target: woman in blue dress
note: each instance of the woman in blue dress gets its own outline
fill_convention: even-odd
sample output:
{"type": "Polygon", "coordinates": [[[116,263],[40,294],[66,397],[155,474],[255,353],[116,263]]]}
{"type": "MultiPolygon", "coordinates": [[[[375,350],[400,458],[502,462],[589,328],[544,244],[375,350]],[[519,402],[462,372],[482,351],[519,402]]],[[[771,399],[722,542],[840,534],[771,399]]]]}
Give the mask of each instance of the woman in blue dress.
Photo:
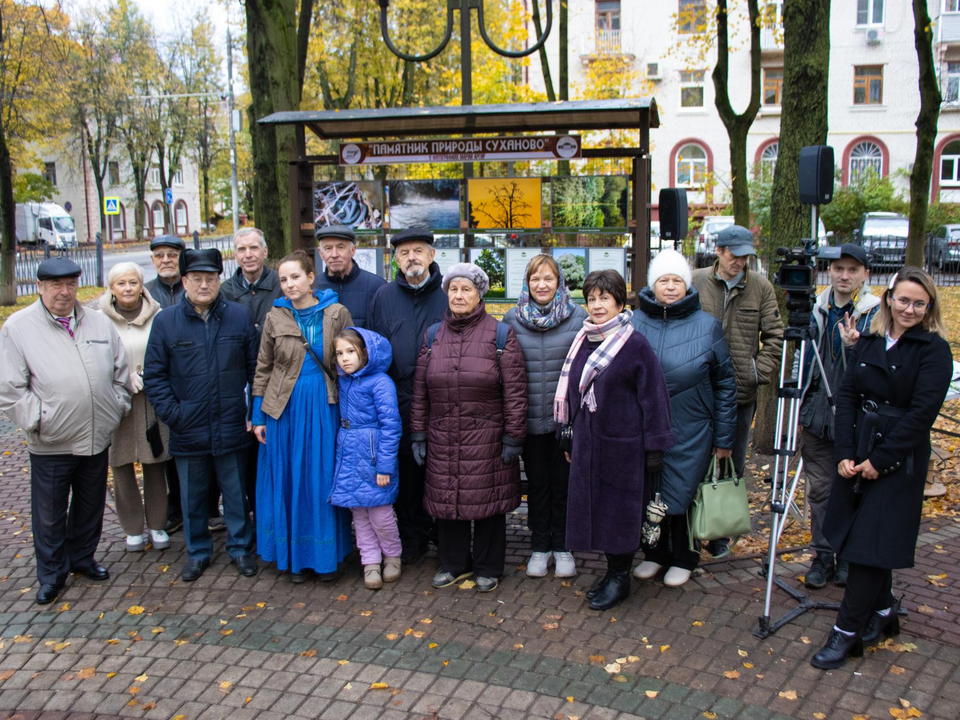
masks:
{"type": "Polygon", "coordinates": [[[301,250],[284,257],[277,270],[284,297],[275,301],[264,322],[253,392],[253,425],[258,441],[264,445],[259,454],[256,503],[258,552],[266,562],[276,562],[279,571],[291,571],[293,582],[305,582],[314,571],[322,579],[333,579],[341,561],[353,549],[349,511],[330,505],[335,469],[335,444],[339,422],[334,340],[341,330],[353,324],[349,311],[337,302],[337,292],[313,290],[315,271],[309,256],[301,250]]]}

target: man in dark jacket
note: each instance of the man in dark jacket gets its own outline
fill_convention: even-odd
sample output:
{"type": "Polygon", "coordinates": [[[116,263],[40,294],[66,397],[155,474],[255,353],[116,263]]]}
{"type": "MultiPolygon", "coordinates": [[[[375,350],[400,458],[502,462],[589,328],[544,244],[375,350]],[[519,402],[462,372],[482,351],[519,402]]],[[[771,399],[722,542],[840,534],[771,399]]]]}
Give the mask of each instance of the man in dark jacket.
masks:
{"type": "Polygon", "coordinates": [[[403,549],[402,560],[408,564],[416,562],[427,548],[433,525],[423,506],[425,470],[414,461],[411,448],[410,421],[414,378],[418,357],[428,327],[442,320],[449,302],[441,287],[442,277],[438,266],[434,261],[434,236],[427,230],[410,228],[390,238],[399,271],[394,281],[378,289],[370,304],[367,328],[384,336],[390,341],[393,351],[393,361],[388,373],[396,384],[403,429],[399,458],[399,496],[395,506],[403,549]]]}
{"type": "Polygon", "coordinates": [[[151,261],[157,271],[157,278],[144,284],[154,299],[160,304],[161,308],[166,308],[178,303],[183,299],[184,291],[179,265],[179,256],[185,248],[185,244],[183,240],[173,235],[162,235],[153,239],[150,244],[151,256],[151,261]]]}
{"type": "Polygon", "coordinates": [[[145,355],[144,384],[147,396],[161,421],[170,427],[170,452],[176,460],[180,479],[188,562],[180,573],[185,582],[195,581],[211,563],[212,541],[208,525],[208,499],[210,476],[215,466],[222,496],[227,530],[227,551],[243,576],[253,576],[258,571],[253,552],[253,535],[243,483],[248,436],[246,386],[254,380],[258,348],[257,335],[247,308],[224,299],[219,291],[223,260],[218,249],[185,250],[179,261],[186,288],[185,301],[156,316],[145,355]]]}
{"type": "Polygon", "coordinates": [[[330,226],[319,230],[316,234],[319,244],[320,255],[324,265],[323,271],[317,274],[314,287],[321,290],[331,289],[338,293],[339,302],[347,308],[351,315],[355,327],[368,328],[368,307],[376,291],[387,283],[384,279],[359,267],[353,260],[356,252],[356,237],[353,229],[345,226],[330,226]]]}
{"type": "Polygon", "coordinates": [[[258,228],[242,228],[234,235],[235,258],[238,266],[235,274],[225,281],[220,290],[225,299],[242,304],[249,310],[259,338],[266,315],[273,306],[273,302],[282,295],[277,273],[265,264],[268,252],[265,237],[258,228]]]}

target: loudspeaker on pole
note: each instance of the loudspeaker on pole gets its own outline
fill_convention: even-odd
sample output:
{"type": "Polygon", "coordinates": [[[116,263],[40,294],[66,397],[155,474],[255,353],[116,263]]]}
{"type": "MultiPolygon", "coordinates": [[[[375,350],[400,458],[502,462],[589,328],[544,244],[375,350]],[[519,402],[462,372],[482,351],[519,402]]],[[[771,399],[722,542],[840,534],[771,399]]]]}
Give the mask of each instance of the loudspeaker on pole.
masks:
{"type": "Polygon", "coordinates": [[[688,206],[686,190],[679,188],[664,188],[659,191],[659,206],[660,238],[677,241],[685,238],[688,231],[688,206]]]}
{"type": "Polygon", "coordinates": [[[799,198],[801,203],[812,205],[828,204],[832,201],[834,189],[834,149],[829,145],[803,147],[800,152],[798,176],[799,182],[799,198]]]}

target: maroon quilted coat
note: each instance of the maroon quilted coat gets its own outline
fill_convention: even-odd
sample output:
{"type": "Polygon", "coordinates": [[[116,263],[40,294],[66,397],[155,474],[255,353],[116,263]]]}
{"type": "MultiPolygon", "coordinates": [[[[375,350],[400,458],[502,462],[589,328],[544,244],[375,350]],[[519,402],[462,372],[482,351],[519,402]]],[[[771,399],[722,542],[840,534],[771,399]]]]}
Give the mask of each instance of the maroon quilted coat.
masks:
{"type": "Polygon", "coordinates": [[[427,446],[425,508],[433,518],[452,520],[478,520],[509,512],[518,507],[520,500],[519,463],[509,466],[500,461],[504,435],[514,444],[523,444],[527,425],[527,395],[525,365],[519,342],[511,328],[500,361],[500,372],[498,376],[496,353],[496,319],[487,314],[482,300],[477,309],[466,317],[455,317],[447,310],[429,353],[424,342],[419,355],[415,377],[410,431],[415,434],[426,433],[427,446]]]}

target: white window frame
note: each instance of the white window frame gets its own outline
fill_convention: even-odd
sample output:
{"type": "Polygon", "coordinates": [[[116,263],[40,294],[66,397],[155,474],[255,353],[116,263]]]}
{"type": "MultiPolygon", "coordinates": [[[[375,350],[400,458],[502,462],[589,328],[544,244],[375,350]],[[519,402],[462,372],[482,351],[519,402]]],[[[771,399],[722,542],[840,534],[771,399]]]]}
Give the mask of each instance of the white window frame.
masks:
{"type": "Polygon", "coordinates": [[[886,5],[885,0],[857,0],[857,18],[856,23],[857,27],[864,27],[871,26],[875,27],[884,25],[886,5]],[[860,7],[862,3],[866,3],[866,22],[861,22],[860,15],[860,7]],[[879,3],[881,19],[878,21],[874,20],[876,13],[876,8],[879,3]]]}
{"type": "Polygon", "coordinates": [[[705,184],[708,168],[707,152],[705,147],[698,143],[689,143],[678,149],[675,161],[675,175],[677,187],[692,188],[702,188],[705,184]],[[681,157],[688,148],[695,148],[704,154],[702,158],[685,158],[681,157]],[[689,181],[684,183],[681,179],[681,162],[689,167],[684,171],[689,177],[689,181]],[[698,169],[701,182],[697,183],[698,175],[698,169]]]}
{"type": "Polygon", "coordinates": [[[760,172],[762,177],[772,180],[774,176],[775,168],[779,153],[779,141],[774,141],[767,145],[761,153],[760,162],[760,172]]]}
{"type": "Polygon", "coordinates": [[[943,0],[942,5],[942,14],[951,14],[960,13],[960,0],[943,0]]]}
{"type": "Polygon", "coordinates": [[[956,106],[960,105],[960,61],[948,61],[944,62],[944,68],[941,79],[942,104],[947,105],[956,106]],[[953,87],[953,91],[951,94],[951,80],[953,87]],[[951,72],[951,64],[953,67],[953,72],[951,72]]]}
{"type": "Polygon", "coordinates": [[[947,144],[940,158],[940,164],[938,169],[941,187],[960,187],[960,141],[954,140],[947,144]],[[943,165],[944,159],[953,162],[953,177],[945,177],[943,173],[943,165]],[[955,153],[946,153],[947,149],[955,145],[957,146],[955,153]]]}
{"type": "Polygon", "coordinates": [[[184,183],[183,180],[183,172],[182,168],[176,171],[173,178],[173,186],[178,187],[182,187],[184,183]]]}
{"type": "MultiPolygon", "coordinates": [[[[706,0],[678,0],[678,18],[676,31],[678,35],[685,35],[696,34],[705,30],[708,23],[707,16],[707,5],[706,0]],[[684,9],[682,6],[684,4],[695,4],[702,5],[703,18],[702,18],[704,25],[702,29],[692,25],[689,30],[683,30],[685,18],[680,16],[684,9]]],[[[692,23],[693,18],[689,19],[692,23]]]]}
{"type": "Polygon", "coordinates": [[[864,140],[859,142],[852,148],[849,159],[848,175],[850,184],[855,184],[870,166],[875,169],[877,177],[881,177],[883,172],[883,165],[884,157],[882,148],[875,142],[868,140],[864,140]],[[871,147],[877,151],[866,154],[871,147]],[[857,156],[859,150],[860,156],[857,156]]]}
{"type": "Polygon", "coordinates": [[[148,174],[148,184],[152,186],[159,187],[160,185],[160,171],[158,167],[154,166],[149,169],[148,174]]]}
{"type": "Polygon", "coordinates": [[[680,98],[679,109],[682,111],[702,111],[706,105],[706,97],[705,70],[692,70],[690,71],[680,71],[680,98]],[[698,87],[701,92],[701,105],[683,105],[683,94],[685,89],[697,89],[698,87]]]}
{"type": "Polygon", "coordinates": [[[153,206],[151,210],[152,216],[152,225],[155,231],[159,231],[161,234],[164,230],[164,214],[162,206],[158,204],[153,206]]]}

